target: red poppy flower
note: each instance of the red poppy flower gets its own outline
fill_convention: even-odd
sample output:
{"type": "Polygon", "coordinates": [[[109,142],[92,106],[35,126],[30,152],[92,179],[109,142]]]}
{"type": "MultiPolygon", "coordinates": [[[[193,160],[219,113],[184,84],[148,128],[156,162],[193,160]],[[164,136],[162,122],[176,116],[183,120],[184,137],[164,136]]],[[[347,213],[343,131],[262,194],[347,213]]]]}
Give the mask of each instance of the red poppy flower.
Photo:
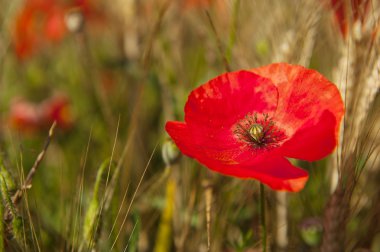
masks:
{"type": "Polygon", "coordinates": [[[37,131],[40,126],[40,119],[39,121],[40,115],[38,109],[35,105],[22,99],[18,99],[13,101],[11,105],[9,116],[9,122],[11,127],[25,133],[32,133],[37,131]]]}
{"type": "Polygon", "coordinates": [[[276,190],[298,191],[303,188],[308,178],[307,172],[291,164],[286,158],[295,158],[310,161],[319,160],[332,152],[336,146],[340,124],[344,111],[343,103],[337,87],[317,72],[300,66],[279,63],[246,71],[241,71],[226,73],[208,82],[192,91],[185,106],[185,122],[169,121],[166,125],[166,130],[182,152],[186,155],[195,159],[209,168],[223,174],[241,178],[249,178],[256,179],[276,190]]]}
{"type": "Polygon", "coordinates": [[[66,7],[57,1],[27,0],[16,19],[14,37],[14,41],[16,53],[19,59],[24,59],[33,54],[37,50],[44,45],[45,42],[57,42],[62,40],[67,31],[64,18],[66,9],[66,7]]]}
{"type": "Polygon", "coordinates": [[[40,105],[41,117],[41,121],[45,126],[50,127],[53,122],[56,121],[58,127],[65,129],[69,129],[72,125],[72,119],[70,109],[70,103],[67,97],[63,95],[56,95],[45,101],[40,105]]]}
{"type": "Polygon", "coordinates": [[[35,104],[27,101],[23,99],[18,99],[12,102],[10,109],[9,118],[9,122],[11,127],[21,132],[26,133],[34,133],[39,131],[43,131],[47,129],[51,126],[54,121],[56,121],[58,127],[62,129],[69,129],[73,124],[70,105],[68,98],[64,95],[56,95],[49,98],[39,104],[35,104]]]}
{"type": "Polygon", "coordinates": [[[68,34],[68,29],[65,18],[70,13],[75,10],[80,11],[84,19],[94,22],[104,21],[103,11],[96,9],[93,1],[85,0],[72,0],[70,4],[61,0],[26,0],[25,3],[20,12],[16,17],[13,38],[16,53],[19,59],[26,59],[45,45],[59,42],[68,34]]]}

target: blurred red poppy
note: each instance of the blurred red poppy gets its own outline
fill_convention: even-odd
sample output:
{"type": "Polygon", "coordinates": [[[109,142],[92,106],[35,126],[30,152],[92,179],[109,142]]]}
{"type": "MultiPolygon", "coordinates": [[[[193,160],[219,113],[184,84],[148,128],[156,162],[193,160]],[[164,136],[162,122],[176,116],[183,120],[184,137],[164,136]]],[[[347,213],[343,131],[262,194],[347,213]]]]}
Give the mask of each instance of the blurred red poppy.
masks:
{"type": "Polygon", "coordinates": [[[353,15],[354,22],[355,21],[360,20],[362,24],[363,24],[368,14],[371,3],[371,0],[351,0],[351,4],[353,15]]]}
{"type": "Polygon", "coordinates": [[[16,17],[16,21],[14,35],[14,41],[16,53],[19,59],[24,59],[31,55],[46,42],[58,42],[63,38],[67,30],[64,20],[65,12],[65,7],[61,4],[55,1],[26,0],[25,3],[20,12],[16,17]]]}
{"type": "Polygon", "coordinates": [[[40,105],[41,119],[42,124],[48,127],[55,121],[56,121],[58,127],[65,129],[71,128],[72,124],[72,119],[70,107],[70,103],[67,97],[63,95],[57,95],[45,101],[40,105]]]}
{"type": "Polygon", "coordinates": [[[13,101],[10,108],[9,118],[9,122],[11,127],[25,133],[31,133],[37,131],[40,126],[40,116],[37,107],[33,104],[22,99],[18,99],[13,101]]]}
{"type": "Polygon", "coordinates": [[[348,24],[346,13],[346,7],[345,0],[331,0],[331,8],[333,9],[335,17],[335,20],[341,33],[344,38],[347,36],[348,24]]]}
{"type": "Polygon", "coordinates": [[[354,24],[355,22],[360,21],[362,26],[364,24],[366,17],[368,13],[371,2],[371,0],[330,0],[330,5],[334,12],[336,22],[343,37],[346,38],[349,31],[349,26],[354,24]],[[352,23],[349,22],[349,11],[350,7],[352,11],[352,23]]]}
{"type": "Polygon", "coordinates": [[[310,161],[319,160],[332,152],[336,148],[340,122],[344,113],[344,106],[339,92],[336,86],[317,72],[300,66],[279,63],[246,71],[241,71],[226,73],[209,81],[192,91],[185,106],[185,122],[169,121],[166,125],[166,130],[182,152],[188,156],[194,158],[209,168],[223,174],[241,178],[249,178],[256,179],[276,190],[298,191],[303,188],[308,178],[307,172],[291,164],[286,158],[295,158],[310,161]]]}
{"type": "Polygon", "coordinates": [[[60,41],[64,38],[72,24],[68,28],[67,19],[68,15],[74,11],[83,18],[93,21],[104,20],[101,12],[96,10],[92,1],[86,0],[74,0],[70,3],[65,2],[58,0],[26,0],[25,3],[19,13],[16,17],[13,38],[16,54],[20,60],[25,59],[45,45],[51,43],[56,43],[60,41]]]}
{"type": "Polygon", "coordinates": [[[15,129],[21,132],[26,133],[34,133],[49,128],[55,120],[58,127],[64,129],[69,129],[72,125],[72,121],[71,110],[69,101],[67,97],[63,95],[56,95],[46,100],[39,104],[35,104],[24,100],[25,99],[18,99],[12,102],[10,109],[9,118],[10,126],[15,129]]]}

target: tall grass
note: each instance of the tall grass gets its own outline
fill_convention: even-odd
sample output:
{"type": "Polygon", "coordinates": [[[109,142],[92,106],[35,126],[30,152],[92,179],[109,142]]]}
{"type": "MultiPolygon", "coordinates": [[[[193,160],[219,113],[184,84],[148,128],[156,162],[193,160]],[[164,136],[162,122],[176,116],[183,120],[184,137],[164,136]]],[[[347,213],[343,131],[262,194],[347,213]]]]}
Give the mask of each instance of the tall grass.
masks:
{"type": "Polygon", "coordinates": [[[344,40],[333,17],[334,10],[320,0],[263,0],[259,1],[217,0],[201,7],[185,5],[186,0],[100,1],[97,6],[103,18],[93,23],[85,19],[84,27],[70,32],[58,43],[46,43],[29,58],[21,60],[16,57],[13,40],[15,20],[25,1],[0,1],[0,181],[1,197],[0,251],[184,251],[256,251],[261,249],[259,191],[258,184],[250,180],[239,180],[212,173],[193,160],[179,154],[164,131],[166,120],[183,119],[183,107],[191,90],[215,76],[230,70],[247,69],[278,61],[303,65],[320,71],[337,85],[345,102],[346,112],[339,145],[334,154],[324,160],[311,163],[299,162],[310,174],[310,180],[302,192],[295,194],[280,194],[267,190],[266,207],[269,251],[380,251],[380,188],[378,182],[380,175],[380,119],[380,53],[379,23],[380,5],[376,0],[371,3],[364,26],[352,23],[352,13],[348,11],[348,22],[352,28],[344,40]],[[15,129],[8,121],[13,102],[17,96],[38,103],[58,92],[68,94],[73,124],[70,129],[44,128],[31,132],[15,129]]]}

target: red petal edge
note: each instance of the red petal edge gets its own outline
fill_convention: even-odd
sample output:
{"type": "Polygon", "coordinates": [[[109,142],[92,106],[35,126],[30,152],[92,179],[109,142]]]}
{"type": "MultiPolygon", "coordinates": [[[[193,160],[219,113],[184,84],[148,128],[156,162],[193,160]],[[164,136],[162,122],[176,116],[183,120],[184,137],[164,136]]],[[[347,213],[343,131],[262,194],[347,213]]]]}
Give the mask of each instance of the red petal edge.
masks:
{"type": "Polygon", "coordinates": [[[254,165],[249,166],[245,166],[240,164],[227,166],[209,166],[209,168],[215,171],[223,174],[241,178],[258,180],[264,184],[265,184],[274,190],[282,191],[297,192],[303,189],[308,179],[308,173],[304,170],[292,165],[286,158],[282,157],[275,156],[273,157],[269,157],[254,165]]]}
{"type": "Polygon", "coordinates": [[[251,70],[269,79],[278,87],[279,95],[278,105],[274,120],[287,132],[289,139],[279,151],[282,151],[284,156],[311,161],[319,160],[332,152],[338,143],[339,129],[344,112],[344,105],[339,91],[336,86],[316,71],[299,66],[282,63],[278,63],[251,70]]]}

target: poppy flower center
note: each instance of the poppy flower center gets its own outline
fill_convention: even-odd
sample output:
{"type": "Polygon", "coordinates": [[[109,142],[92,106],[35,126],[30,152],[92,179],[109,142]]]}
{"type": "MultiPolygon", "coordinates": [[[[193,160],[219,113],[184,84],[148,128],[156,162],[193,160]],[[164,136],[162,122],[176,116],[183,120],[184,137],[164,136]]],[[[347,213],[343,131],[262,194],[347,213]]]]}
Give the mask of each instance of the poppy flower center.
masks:
{"type": "Polygon", "coordinates": [[[284,133],[280,128],[275,125],[274,121],[270,118],[268,114],[259,115],[256,113],[252,114],[248,114],[242,119],[235,124],[232,129],[235,137],[237,140],[254,149],[268,150],[277,147],[286,139],[286,135],[284,133]]]}
{"type": "Polygon", "coordinates": [[[264,129],[262,125],[258,124],[253,124],[249,130],[249,133],[252,139],[253,140],[257,143],[259,143],[261,142],[264,135],[264,129]]]}

